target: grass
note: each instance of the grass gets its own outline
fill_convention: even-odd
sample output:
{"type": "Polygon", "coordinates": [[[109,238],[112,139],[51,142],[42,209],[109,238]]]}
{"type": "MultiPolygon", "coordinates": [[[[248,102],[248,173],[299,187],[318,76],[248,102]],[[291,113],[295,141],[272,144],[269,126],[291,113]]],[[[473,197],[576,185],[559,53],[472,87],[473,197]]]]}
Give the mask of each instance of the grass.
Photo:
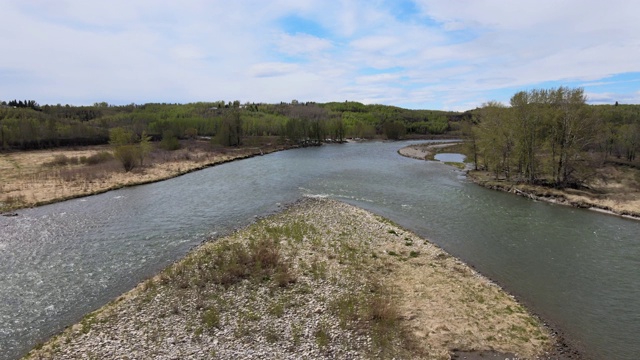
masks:
{"type": "Polygon", "coordinates": [[[444,162],[444,164],[451,166],[453,166],[459,169],[463,170],[465,169],[465,165],[464,163],[456,162],[444,162]]]}
{"type": "Polygon", "coordinates": [[[179,288],[183,289],[203,287],[208,283],[216,284],[229,287],[243,280],[248,279],[259,282],[276,279],[278,286],[286,286],[296,280],[290,269],[289,265],[281,256],[279,245],[275,240],[265,238],[258,240],[252,240],[246,244],[227,242],[222,242],[214,249],[204,251],[197,256],[175,265],[165,271],[165,275],[169,277],[169,281],[179,288]]]}
{"type": "Polygon", "coordinates": [[[329,345],[331,341],[330,326],[325,322],[321,322],[314,332],[315,341],[319,348],[324,349],[329,345]]]}
{"type": "Polygon", "coordinates": [[[151,152],[144,161],[144,165],[125,173],[120,163],[114,159],[111,149],[108,145],[5,153],[0,153],[0,211],[8,211],[21,208],[42,205],[77,197],[100,193],[118,188],[168,179],[185,173],[231,160],[279,150],[282,146],[269,143],[258,144],[251,147],[229,148],[212,147],[209,142],[195,141],[184,145],[183,149],[175,151],[165,151],[157,148],[151,152]]]}
{"type": "Polygon", "coordinates": [[[210,308],[205,311],[202,316],[202,322],[205,328],[210,329],[217,328],[219,327],[221,322],[220,315],[220,314],[218,310],[214,308],[210,308]]]}

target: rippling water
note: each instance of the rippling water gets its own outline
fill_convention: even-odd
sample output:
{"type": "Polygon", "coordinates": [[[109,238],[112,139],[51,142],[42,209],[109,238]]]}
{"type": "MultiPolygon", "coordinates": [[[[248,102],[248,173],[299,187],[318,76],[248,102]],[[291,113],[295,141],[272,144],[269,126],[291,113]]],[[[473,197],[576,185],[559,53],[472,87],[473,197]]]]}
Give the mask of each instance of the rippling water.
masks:
{"type": "Polygon", "coordinates": [[[18,217],[0,219],[0,359],[15,359],[38,342],[78,320],[86,313],[104,304],[182,256],[192,247],[210,237],[250,223],[255,217],[277,211],[281,205],[292,202],[304,195],[325,195],[360,206],[387,217],[431,240],[505,286],[538,313],[557,324],[593,358],[635,359],[640,350],[640,259],[639,222],[577,209],[537,202],[481,188],[467,182],[459,171],[436,162],[426,162],[401,157],[395,151],[409,143],[366,143],[335,145],[286,151],[222,165],[158,183],[123,189],[99,195],[21,211],[18,217]]]}

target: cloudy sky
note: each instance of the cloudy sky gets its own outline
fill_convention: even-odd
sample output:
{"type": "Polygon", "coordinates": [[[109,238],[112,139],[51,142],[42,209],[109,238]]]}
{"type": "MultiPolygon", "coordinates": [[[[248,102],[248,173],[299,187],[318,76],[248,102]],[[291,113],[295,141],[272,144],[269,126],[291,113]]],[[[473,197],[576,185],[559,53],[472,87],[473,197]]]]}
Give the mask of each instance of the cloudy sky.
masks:
{"type": "Polygon", "coordinates": [[[104,101],[113,104],[231,100],[246,102],[314,101],[319,102],[348,100],[423,109],[468,110],[490,100],[507,101],[518,90],[564,86],[583,87],[591,103],[640,103],[640,2],[628,0],[413,0],[207,0],[106,0],[0,0],[0,100],[32,99],[42,104],[86,105],[104,101]]]}

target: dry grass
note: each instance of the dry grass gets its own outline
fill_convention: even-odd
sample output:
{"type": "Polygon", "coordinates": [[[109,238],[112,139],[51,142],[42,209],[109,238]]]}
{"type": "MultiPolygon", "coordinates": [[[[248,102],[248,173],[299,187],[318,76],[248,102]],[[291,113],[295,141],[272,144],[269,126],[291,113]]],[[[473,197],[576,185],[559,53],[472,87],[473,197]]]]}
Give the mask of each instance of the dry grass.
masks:
{"type": "Polygon", "coordinates": [[[211,147],[208,142],[191,141],[185,143],[182,149],[170,152],[156,149],[146,158],[144,164],[130,172],[124,172],[121,164],[110,155],[112,150],[109,146],[97,146],[78,148],[5,153],[0,153],[0,211],[6,211],[18,208],[36,206],[71,198],[99,193],[117,188],[167,179],[190,171],[239,158],[275,151],[282,148],[269,144],[252,147],[231,148],[211,147]]]}

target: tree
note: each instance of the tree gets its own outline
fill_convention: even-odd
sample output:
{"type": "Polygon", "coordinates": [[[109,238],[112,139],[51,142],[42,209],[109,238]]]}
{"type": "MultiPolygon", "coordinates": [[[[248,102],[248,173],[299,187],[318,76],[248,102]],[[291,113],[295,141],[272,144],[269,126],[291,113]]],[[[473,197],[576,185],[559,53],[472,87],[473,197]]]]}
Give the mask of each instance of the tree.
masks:
{"type": "Polygon", "coordinates": [[[165,130],[162,134],[162,139],[160,143],[160,147],[165,150],[171,151],[176,150],[180,148],[180,144],[177,137],[174,134],[172,130],[165,130]]]}
{"type": "Polygon", "coordinates": [[[637,152],[640,151],[640,123],[635,122],[637,123],[625,124],[620,127],[620,137],[619,141],[621,146],[621,151],[620,151],[627,161],[635,161],[637,152]]]}
{"type": "Polygon", "coordinates": [[[198,131],[196,128],[190,127],[191,128],[187,128],[184,132],[184,136],[190,140],[192,140],[196,139],[198,135],[198,131]]]}
{"type": "Polygon", "coordinates": [[[572,89],[564,87],[549,91],[548,95],[552,101],[554,113],[552,125],[552,135],[551,139],[553,148],[552,159],[556,165],[554,171],[556,185],[566,186],[577,181],[573,176],[578,164],[583,161],[582,156],[583,151],[594,141],[596,133],[596,124],[595,119],[588,111],[586,106],[586,98],[582,88],[576,88],[572,89]]]}
{"type": "Polygon", "coordinates": [[[473,127],[471,122],[466,122],[466,121],[461,124],[461,130],[463,135],[466,140],[463,145],[466,149],[466,153],[470,154],[474,164],[474,170],[478,170],[479,149],[478,142],[478,137],[476,129],[473,127]]]}
{"type": "Polygon", "coordinates": [[[151,137],[147,135],[146,131],[143,131],[141,136],[140,139],[139,145],[140,151],[139,150],[140,161],[140,165],[144,165],[144,159],[151,151],[153,147],[152,143],[151,142],[151,137]]]}
{"type": "Polygon", "coordinates": [[[214,140],[219,144],[225,146],[240,146],[242,143],[243,128],[241,115],[239,110],[235,109],[228,112],[222,117],[218,131],[214,140]]]}
{"type": "MultiPolygon", "coordinates": [[[[120,161],[126,173],[136,168],[137,162],[142,162],[143,152],[140,144],[136,144],[136,137],[134,133],[121,127],[118,127],[110,130],[110,143],[114,148],[114,157],[120,161]]],[[[146,143],[149,140],[145,140],[146,143]]]]}
{"type": "Polygon", "coordinates": [[[337,115],[332,119],[330,129],[331,127],[331,132],[333,139],[341,143],[344,139],[346,131],[345,127],[344,122],[341,117],[342,116],[337,115]]]}
{"type": "Polygon", "coordinates": [[[522,91],[517,93],[510,99],[510,103],[513,110],[514,122],[516,129],[515,149],[518,157],[518,171],[523,174],[527,182],[532,183],[536,182],[539,170],[539,162],[537,156],[542,150],[543,141],[545,132],[545,120],[544,101],[543,103],[544,95],[538,90],[532,90],[528,92],[522,91]]]}
{"type": "Polygon", "coordinates": [[[604,127],[587,105],[583,89],[561,87],[556,89],[521,91],[515,94],[510,100],[511,108],[504,108],[498,103],[487,103],[478,112],[479,123],[477,127],[478,141],[480,153],[487,168],[493,170],[497,178],[502,173],[508,180],[513,172],[529,183],[548,181],[560,187],[577,185],[591,174],[589,169],[593,168],[595,157],[590,155],[588,151],[614,149],[614,143],[620,145],[620,136],[617,127],[604,127]]]}
{"type": "Polygon", "coordinates": [[[388,121],[383,124],[383,129],[387,139],[393,140],[397,140],[404,136],[406,131],[404,123],[401,121],[397,120],[395,121],[388,121]]]}
{"type": "Polygon", "coordinates": [[[476,129],[478,147],[483,159],[486,169],[493,172],[496,178],[502,173],[506,179],[510,179],[516,140],[516,125],[515,120],[509,110],[502,104],[498,102],[492,101],[485,103],[479,112],[478,121],[479,123],[476,129]]]}

